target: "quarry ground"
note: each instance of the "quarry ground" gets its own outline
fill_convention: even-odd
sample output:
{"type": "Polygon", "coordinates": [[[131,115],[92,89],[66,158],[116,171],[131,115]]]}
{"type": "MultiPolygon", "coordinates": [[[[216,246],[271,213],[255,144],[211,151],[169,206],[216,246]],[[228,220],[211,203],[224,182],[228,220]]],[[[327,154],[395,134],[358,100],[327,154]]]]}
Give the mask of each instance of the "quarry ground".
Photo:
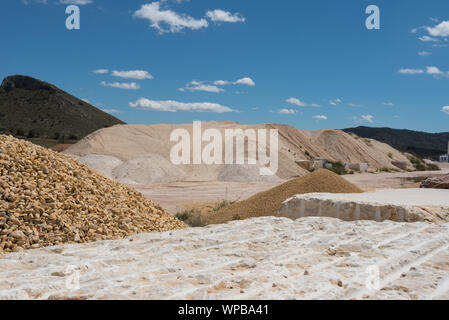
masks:
{"type": "Polygon", "coordinates": [[[5,255],[0,260],[0,299],[258,299],[358,299],[449,299],[449,225],[361,221],[348,223],[337,219],[309,217],[294,221],[286,218],[266,217],[201,228],[193,228],[162,233],[140,234],[121,240],[51,247],[5,255]]]}
{"type": "MultiPolygon", "coordinates": [[[[260,192],[266,191],[284,182],[244,183],[215,181],[213,182],[180,182],[174,183],[134,187],[146,197],[159,204],[170,213],[175,214],[179,212],[186,204],[199,203],[216,203],[226,201],[234,201],[245,200],[254,195],[260,192]]],[[[449,172],[449,164],[441,164],[442,171],[420,172],[384,173],[371,174],[373,173],[367,173],[342,176],[346,179],[366,191],[395,188],[414,188],[419,187],[421,178],[438,176],[449,172]]]]}
{"type": "Polygon", "coordinates": [[[284,182],[247,183],[229,182],[215,181],[213,182],[180,182],[160,185],[140,186],[135,188],[146,197],[159,204],[170,213],[175,214],[181,210],[184,205],[189,204],[196,203],[200,204],[205,203],[217,203],[225,201],[230,202],[244,200],[256,194],[270,189],[284,182]]]}
{"type": "Polygon", "coordinates": [[[363,189],[367,191],[382,189],[401,188],[419,187],[420,183],[419,178],[440,176],[449,173],[449,164],[442,163],[444,164],[440,164],[442,171],[403,172],[399,173],[384,173],[372,174],[368,173],[349,175],[344,176],[347,180],[363,189]]]}

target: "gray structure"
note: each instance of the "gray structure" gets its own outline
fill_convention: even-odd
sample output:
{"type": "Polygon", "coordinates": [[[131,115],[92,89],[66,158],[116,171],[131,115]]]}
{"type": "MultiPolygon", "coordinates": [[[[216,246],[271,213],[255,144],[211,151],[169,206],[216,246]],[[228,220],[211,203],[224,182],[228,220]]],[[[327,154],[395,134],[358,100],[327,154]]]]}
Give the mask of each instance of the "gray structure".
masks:
{"type": "Polygon", "coordinates": [[[448,143],[448,150],[447,154],[441,155],[440,158],[440,162],[449,162],[449,141],[448,143]]]}

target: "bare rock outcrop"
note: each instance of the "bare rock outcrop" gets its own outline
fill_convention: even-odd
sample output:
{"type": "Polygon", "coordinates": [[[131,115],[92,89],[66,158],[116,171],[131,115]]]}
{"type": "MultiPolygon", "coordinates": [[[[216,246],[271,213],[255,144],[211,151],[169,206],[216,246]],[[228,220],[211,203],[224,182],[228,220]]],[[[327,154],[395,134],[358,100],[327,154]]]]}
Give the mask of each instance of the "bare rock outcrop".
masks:
{"type": "Polygon", "coordinates": [[[443,176],[432,178],[430,178],[426,180],[422,183],[421,188],[425,188],[444,189],[449,189],[449,174],[443,176]]]}
{"type": "Polygon", "coordinates": [[[320,216],[338,218],[346,221],[369,220],[380,222],[387,220],[398,222],[425,222],[442,223],[449,222],[449,190],[404,189],[396,190],[381,190],[376,192],[347,194],[314,193],[297,195],[285,201],[282,205],[279,212],[279,216],[295,219],[310,216],[320,216]]]}

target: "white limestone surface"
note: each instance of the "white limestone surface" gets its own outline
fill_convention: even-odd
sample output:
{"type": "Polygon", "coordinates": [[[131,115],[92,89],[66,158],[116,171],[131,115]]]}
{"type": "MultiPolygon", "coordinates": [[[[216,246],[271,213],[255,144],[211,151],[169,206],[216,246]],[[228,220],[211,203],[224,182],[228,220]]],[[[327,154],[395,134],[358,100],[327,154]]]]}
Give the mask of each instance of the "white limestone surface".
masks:
{"type": "Polygon", "coordinates": [[[390,220],[400,222],[417,222],[417,221],[442,223],[443,222],[449,222],[449,190],[425,189],[397,189],[393,190],[384,190],[372,192],[353,194],[342,194],[316,193],[297,195],[285,201],[282,205],[279,212],[279,216],[295,219],[310,216],[320,216],[338,218],[346,221],[363,220],[372,220],[379,221],[390,220]]]}
{"type": "Polygon", "coordinates": [[[0,299],[449,299],[449,224],[407,223],[360,221],[350,223],[330,218],[303,218],[295,221],[284,218],[266,217],[220,225],[161,233],[142,234],[121,240],[51,247],[0,256],[0,299]]]}

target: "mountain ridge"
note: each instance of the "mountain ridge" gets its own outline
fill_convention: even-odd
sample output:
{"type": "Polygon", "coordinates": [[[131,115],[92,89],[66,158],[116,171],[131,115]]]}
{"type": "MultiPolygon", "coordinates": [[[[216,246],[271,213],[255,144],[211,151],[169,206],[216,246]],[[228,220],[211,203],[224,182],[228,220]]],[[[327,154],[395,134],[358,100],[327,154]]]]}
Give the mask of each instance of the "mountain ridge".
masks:
{"type": "Polygon", "coordinates": [[[344,132],[352,133],[364,138],[374,139],[387,144],[403,152],[413,153],[423,158],[428,158],[437,159],[439,156],[448,152],[449,132],[431,133],[420,131],[416,131],[405,129],[396,129],[385,127],[373,127],[359,126],[359,127],[343,129],[344,132]]]}
{"type": "Polygon", "coordinates": [[[21,137],[62,140],[67,139],[78,140],[99,129],[125,123],[119,119],[62,90],[51,84],[25,75],[13,75],[5,78],[0,87],[0,133],[21,137]]]}

